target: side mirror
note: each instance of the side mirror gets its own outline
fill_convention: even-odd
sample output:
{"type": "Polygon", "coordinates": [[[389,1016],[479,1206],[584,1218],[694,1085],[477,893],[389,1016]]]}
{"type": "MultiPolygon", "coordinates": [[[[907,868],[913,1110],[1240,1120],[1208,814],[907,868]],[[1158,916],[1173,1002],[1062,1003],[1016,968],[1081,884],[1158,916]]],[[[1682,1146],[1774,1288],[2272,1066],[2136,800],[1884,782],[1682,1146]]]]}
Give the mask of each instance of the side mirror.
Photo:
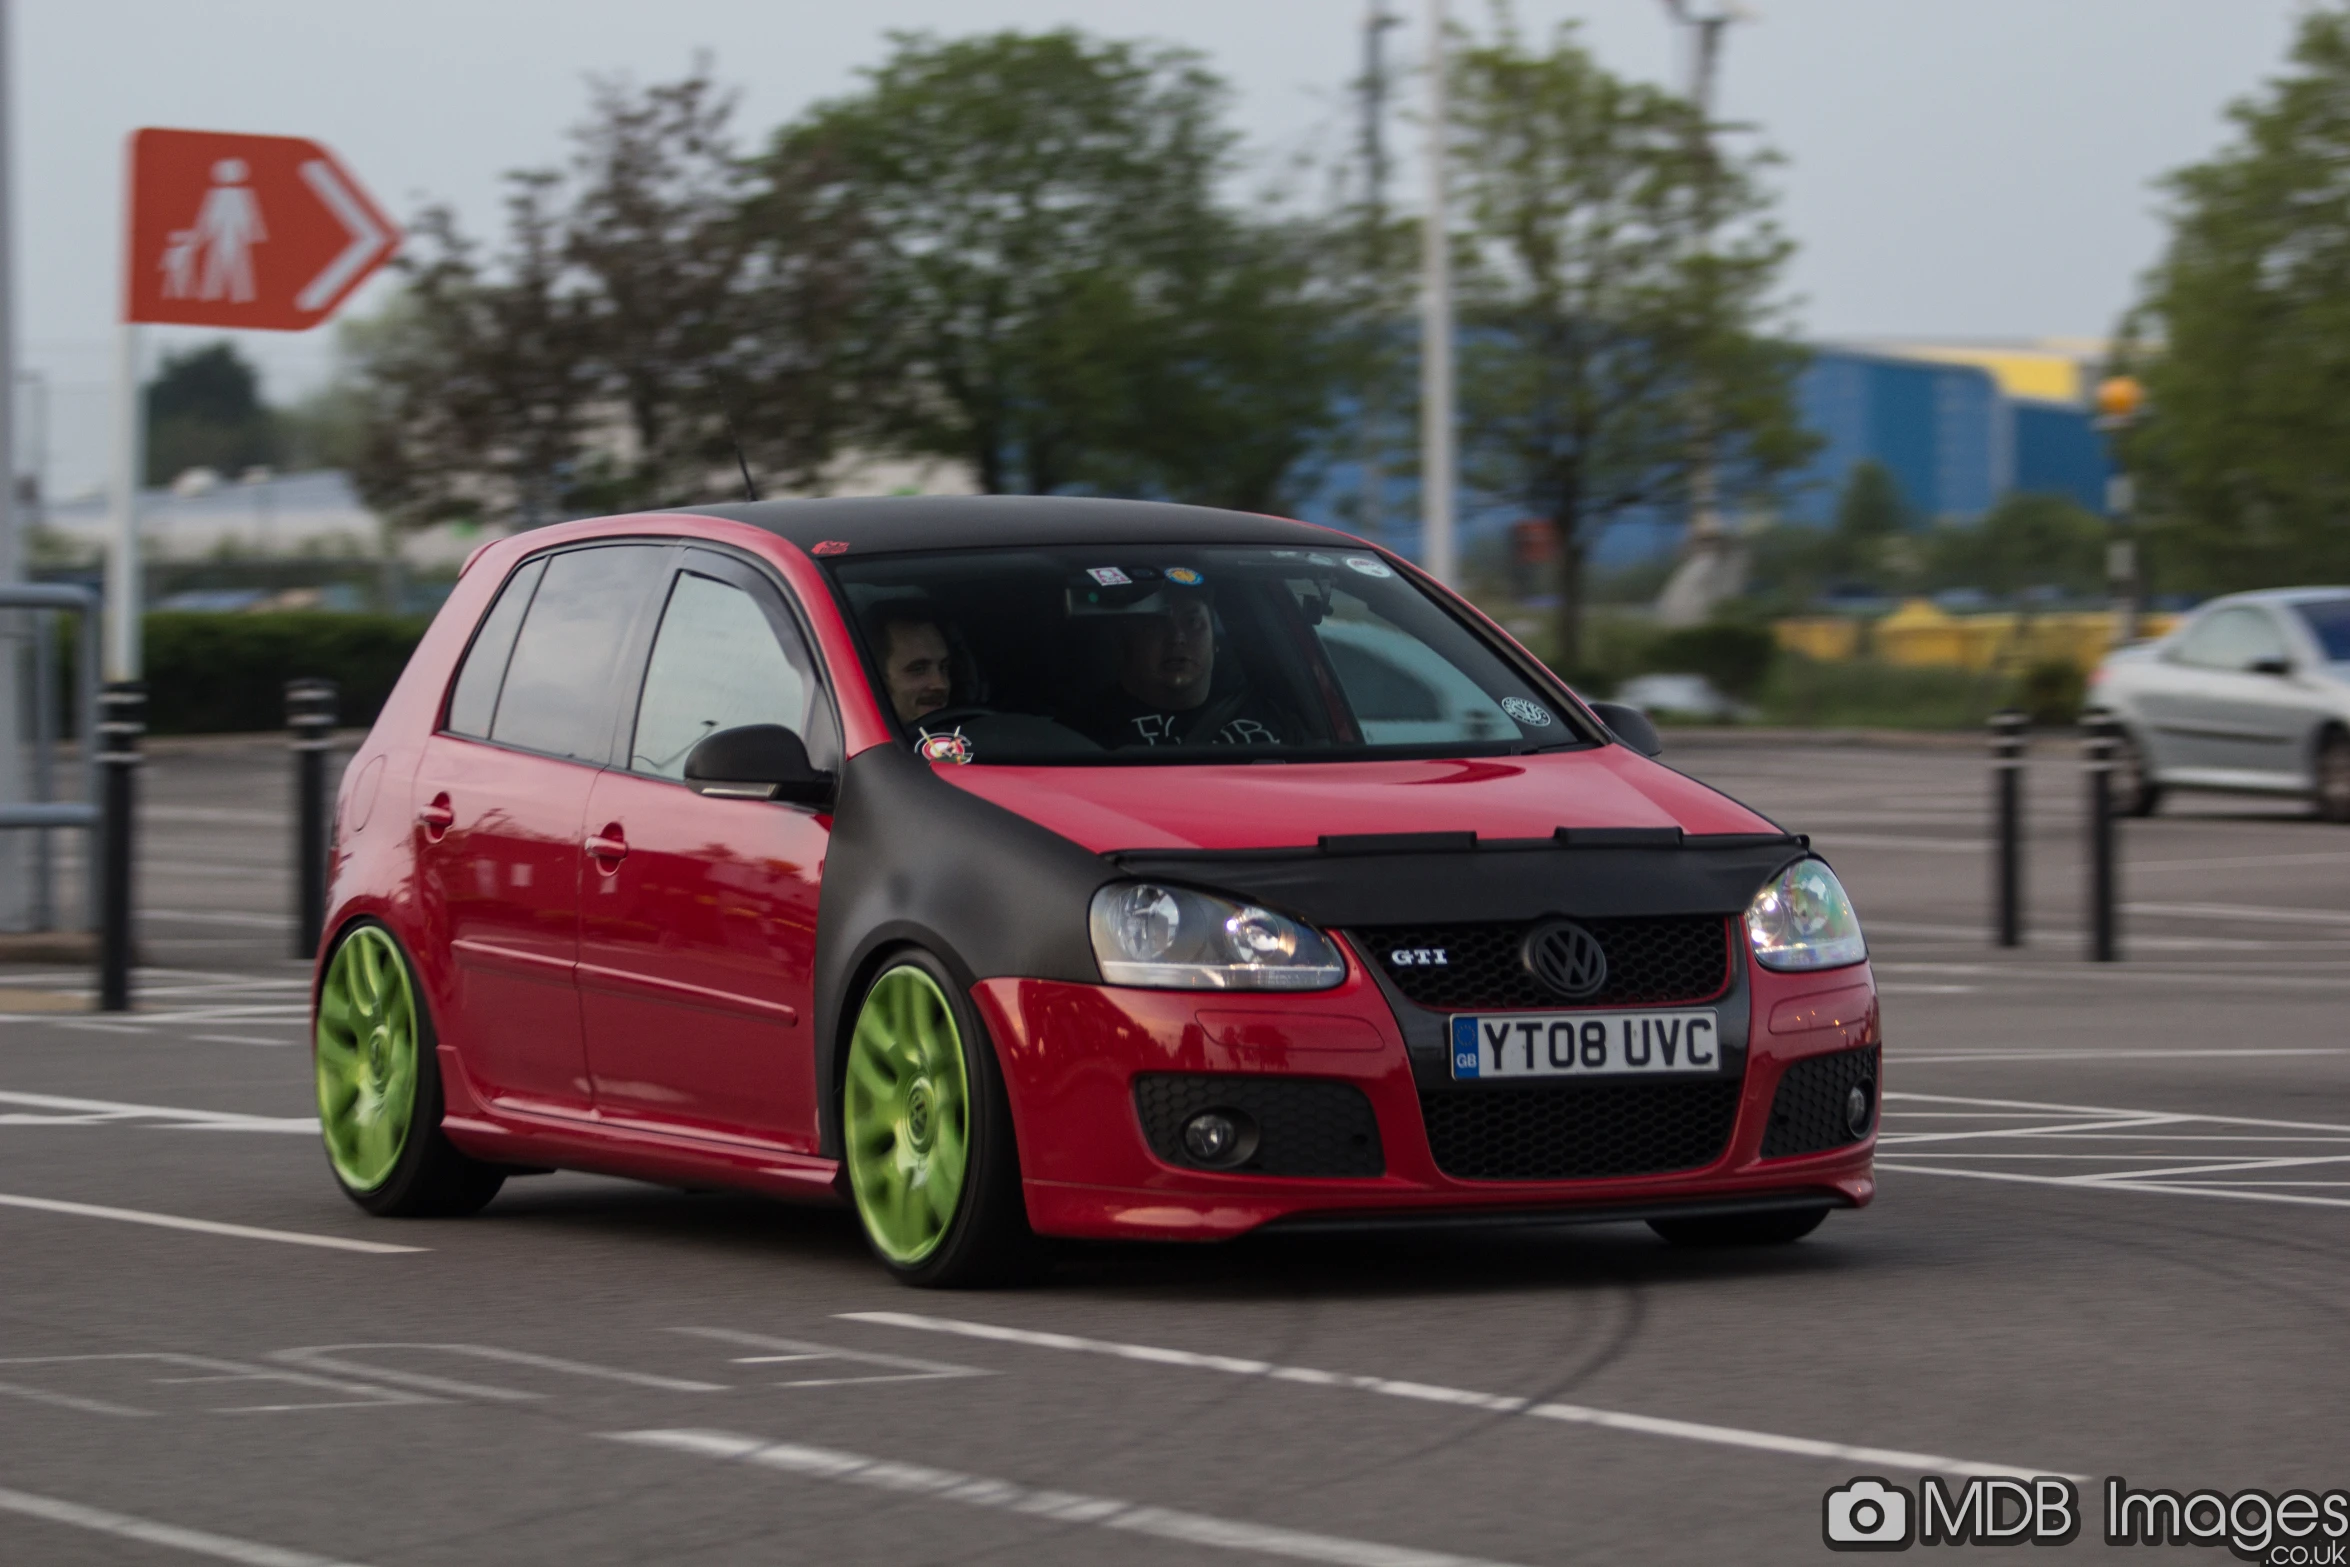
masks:
{"type": "Polygon", "coordinates": [[[1589,707],[1606,725],[1615,737],[1644,756],[1655,757],[1663,750],[1661,736],[1645,712],[1631,705],[1611,702],[1590,702],[1589,707]]]}
{"type": "Polygon", "coordinates": [[[792,730],[776,724],[738,726],[710,734],[694,746],[684,764],[684,780],[699,794],[718,797],[779,800],[806,805],[826,805],[833,799],[835,775],[811,767],[804,742],[792,730]]]}
{"type": "Polygon", "coordinates": [[[2293,673],[2293,665],[2289,658],[2272,657],[2254,660],[2248,667],[2250,673],[2282,677],[2289,676],[2293,673]]]}

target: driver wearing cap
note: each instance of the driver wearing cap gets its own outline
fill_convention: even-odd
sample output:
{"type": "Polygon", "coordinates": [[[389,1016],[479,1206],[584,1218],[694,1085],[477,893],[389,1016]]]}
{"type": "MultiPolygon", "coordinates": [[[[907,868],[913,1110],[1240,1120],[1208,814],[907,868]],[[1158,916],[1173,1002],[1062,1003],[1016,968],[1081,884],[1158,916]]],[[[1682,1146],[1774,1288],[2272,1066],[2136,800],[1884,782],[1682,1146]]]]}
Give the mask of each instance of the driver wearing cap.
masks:
{"type": "Polygon", "coordinates": [[[1220,696],[1212,692],[1216,654],[1214,614],[1204,589],[1171,596],[1157,611],[1121,615],[1116,650],[1118,683],[1069,719],[1072,725],[1107,749],[1167,745],[1277,745],[1285,742],[1284,726],[1274,712],[1245,684],[1220,696]]]}

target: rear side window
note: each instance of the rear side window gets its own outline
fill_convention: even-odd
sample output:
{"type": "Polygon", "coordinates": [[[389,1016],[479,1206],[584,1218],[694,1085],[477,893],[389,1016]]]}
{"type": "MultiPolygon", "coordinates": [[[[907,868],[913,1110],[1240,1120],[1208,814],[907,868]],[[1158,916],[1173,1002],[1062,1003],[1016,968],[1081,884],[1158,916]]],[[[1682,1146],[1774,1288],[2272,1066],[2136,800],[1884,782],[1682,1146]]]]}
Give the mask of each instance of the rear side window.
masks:
{"type": "Polygon", "coordinates": [[[489,737],[500,688],[520,625],[545,566],[544,558],[530,560],[510,577],[480,627],[462,665],[451,695],[445,727],[451,733],[478,739],[489,737]]]}
{"type": "Polygon", "coordinates": [[[2210,615],[2187,634],[2176,655],[2179,661],[2196,667],[2243,672],[2262,660],[2285,658],[2288,654],[2281,636],[2263,611],[2248,606],[2224,608],[2210,615]]]}
{"type": "Polygon", "coordinates": [[[615,715],[615,673],[634,617],[666,554],[661,546],[587,547],[551,557],[517,636],[488,735],[494,742],[598,764],[607,760],[615,715]]]}
{"type": "Polygon", "coordinates": [[[815,756],[825,737],[811,733],[810,712],[818,694],[810,663],[795,631],[741,587],[686,570],[677,576],[654,643],[636,719],[629,766],[632,770],[672,779],[682,778],[685,757],[701,739],[720,730],[754,724],[778,724],[799,734],[815,756]]]}

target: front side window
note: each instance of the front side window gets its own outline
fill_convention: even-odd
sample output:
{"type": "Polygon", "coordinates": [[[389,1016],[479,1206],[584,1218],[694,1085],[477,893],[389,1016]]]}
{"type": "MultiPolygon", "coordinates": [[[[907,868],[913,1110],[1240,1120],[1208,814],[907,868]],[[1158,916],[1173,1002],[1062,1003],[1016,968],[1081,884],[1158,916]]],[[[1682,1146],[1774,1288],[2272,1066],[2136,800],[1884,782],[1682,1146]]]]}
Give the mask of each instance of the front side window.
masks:
{"type": "Polygon", "coordinates": [[[495,742],[577,760],[601,763],[608,759],[616,714],[614,696],[618,659],[640,604],[657,574],[666,551],[662,546],[625,545],[575,549],[550,557],[514,645],[488,735],[495,742]]]}
{"type": "Polygon", "coordinates": [[[879,693],[909,741],[931,760],[1024,763],[1352,759],[1385,755],[1489,755],[1595,742],[1546,690],[1537,689],[1507,658],[1376,555],[1350,549],[1112,545],[837,558],[828,565],[865,642],[879,693]]]}
{"type": "Polygon", "coordinates": [[[2350,597],[2300,602],[2294,607],[2329,663],[2350,663],[2350,597]]]}
{"type": "Polygon", "coordinates": [[[720,730],[755,724],[777,724],[799,733],[820,767],[820,739],[810,721],[819,692],[798,635],[746,588],[688,570],[679,573],[671,590],[652,649],[637,712],[629,765],[633,771],[680,780],[687,755],[701,739],[720,730]]]}

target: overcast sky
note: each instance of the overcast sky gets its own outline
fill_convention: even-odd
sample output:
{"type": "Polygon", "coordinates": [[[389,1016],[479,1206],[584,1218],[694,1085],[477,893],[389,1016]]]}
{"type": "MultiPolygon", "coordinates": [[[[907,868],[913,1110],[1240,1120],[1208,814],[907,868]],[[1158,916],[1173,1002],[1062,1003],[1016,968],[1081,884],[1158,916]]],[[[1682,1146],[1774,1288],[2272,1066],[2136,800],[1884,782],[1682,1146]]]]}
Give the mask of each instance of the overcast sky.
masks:
{"type": "MultiPolygon", "coordinates": [[[[494,226],[501,172],[558,160],[592,74],[667,79],[707,48],[723,78],[742,88],[744,128],[761,133],[813,100],[850,89],[896,27],[952,32],[1074,24],[1106,35],[1158,37],[1195,47],[1234,85],[1236,122],[1268,170],[1297,152],[1343,153],[1353,120],[1345,84],[1359,68],[1364,0],[266,0],[12,0],[20,325],[24,365],[49,380],[51,493],[83,491],[101,477],[124,136],[140,124],[304,135],[328,143],[398,218],[432,198],[453,201],[477,233],[494,226]]],[[[2279,68],[2301,0],[1747,0],[1754,17],[1731,33],[1719,108],[1784,154],[1782,219],[1800,246],[1790,282],[1810,334],[2004,338],[2105,333],[2161,244],[2154,178],[2222,143],[2225,107],[2279,68]]],[[[1518,0],[1529,31],[1578,18],[1590,45],[1617,71],[1678,81],[1682,56],[1658,0],[1518,0]]],[[[326,373],[329,333],[243,335],[276,397],[296,395],[326,373]]],[[[1421,49],[1422,0],[1388,0],[1412,22],[1389,36],[1399,54],[1421,49]]],[[[1482,0],[1451,0],[1454,17],[1483,22],[1482,0]]],[[[155,330],[160,345],[209,335],[155,330]]]]}

